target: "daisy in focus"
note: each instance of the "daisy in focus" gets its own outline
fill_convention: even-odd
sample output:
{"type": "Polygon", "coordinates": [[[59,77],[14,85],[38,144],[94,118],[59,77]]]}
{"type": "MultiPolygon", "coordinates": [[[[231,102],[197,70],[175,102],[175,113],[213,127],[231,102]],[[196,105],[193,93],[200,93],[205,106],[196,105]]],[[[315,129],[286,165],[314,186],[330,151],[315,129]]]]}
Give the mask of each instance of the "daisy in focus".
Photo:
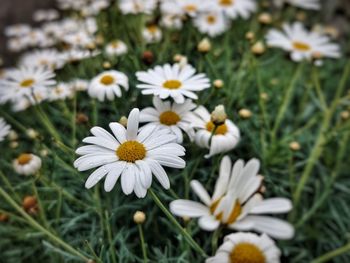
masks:
{"type": "Polygon", "coordinates": [[[4,119],[0,117],[0,142],[4,140],[6,136],[10,133],[11,129],[11,126],[6,123],[4,119]]]}
{"type": "Polygon", "coordinates": [[[330,42],[330,38],[317,32],[311,32],[307,31],[303,25],[299,22],[295,22],[294,24],[283,24],[283,32],[275,29],[270,30],[267,35],[266,39],[268,46],[280,48],[288,52],[290,52],[292,61],[299,62],[303,60],[319,60],[325,57],[334,58],[339,58],[341,54],[339,45],[330,42]]]}
{"type": "Polygon", "coordinates": [[[40,169],[42,164],[41,158],[33,154],[29,153],[21,153],[13,162],[13,167],[15,171],[19,174],[28,176],[29,175],[33,175],[37,173],[40,169]]]}
{"type": "Polygon", "coordinates": [[[117,56],[122,55],[127,53],[128,49],[125,43],[120,40],[115,40],[106,45],[105,50],[106,54],[112,56],[117,56]]]}
{"type": "Polygon", "coordinates": [[[199,106],[194,112],[196,116],[192,122],[192,126],[197,129],[195,137],[195,141],[198,146],[204,148],[209,148],[209,153],[204,158],[209,158],[219,153],[226,152],[233,149],[238,143],[240,139],[240,132],[238,128],[231,120],[224,118],[221,124],[217,125],[212,121],[212,116],[204,106],[199,106]]]}
{"type": "Polygon", "coordinates": [[[276,246],[274,241],[265,234],[259,235],[261,236],[251,233],[237,233],[228,235],[224,239],[224,243],[220,246],[216,252],[215,256],[207,259],[205,263],[279,263],[280,261],[281,252],[277,246],[276,246]]]}
{"type": "Polygon", "coordinates": [[[251,15],[253,13],[256,11],[257,5],[255,0],[213,0],[217,2],[216,3],[217,8],[221,11],[228,17],[232,19],[236,19],[240,17],[244,19],[248,19],[251,15]]]}
{"type": "Polygon", "coordinates": [[[115,96],[120,97],[122,96],[121,89],[122,86],[126,91],[129,89],[128,78],[124,73],[114,70],[110,70],[102,73],[92,79],[89,85],[88,89],[88,93],[90,97],[95,98],[102,102],[106,99],[113,100],[115,96]]]}
{"type": "Polygon", "coordinates": [[[185,168],[185,161],[179,157],[185,155],[185,149],[180,145],[176,143],[176,136],[170,133],[167,129],[158,130],[156,126],[149,127],[139,130],[139,109],[133,109],[128,116],[127,124],[127,128],[118,123],[110,123],[110,125],[113,135],[98,126],[91,129],[92,136],[85,138],[83,142],[91,144],[77,149],[76,154],[83,155],[74,162],[74,166],[80,171],[84,171],[98,167],[89,177],[84,186],[89,189],[98,183],[102,178],[106,177],[104,185],[104,189],[108,192],[112,190],[116,183],[119,177],[121,177],[121,184],[124,194],[128,195],[134,192],[140,198],[144,198],[152,183],[152,173],[166,190],[170,188],[170,181],[163,167],[181,168],[185,168]]]}
{"type": "Polygon", "coordinates": [[[170,209],[173,214],[183,217],[199,218],[198,224],[203,229],[207,231],[213,231],[222,225],[234,230],[241,231],[253,230],[258,232],[265,233],[275,238],[282,239],[288,239],[293,237],[294,233],[294,228],[288,223],[282,220],[276,218],[265,216],[261,216],[261,214],[273,214],[284,213],[290,211],[292,207],[290,200],[283,198],[271,198],[263,200],[262,196],[257,192],[261,186],[263,178],[257,174],[260,166],[258,159],[252,159],[246,164],[241,160],[236,161],[232,167],[230,157],[226,156],[221,160],[219,177],[216,183],[213,196],[211,197],[202,185],[196,180],[191,181],[191,188],[204,204],[188,200],[176,200],[170,203],[170,209]]]}
{"type": "Polygon", "coordinates": [[[0,82],[0,103],[13,102],[11,103],[16,104],[20,101],[26,101],[29,103],[34,104],[44,99],[47,93],[48,88],[52,87],[57,82],[53,79],[55,75],[51,70],[40,67],[20,67],[20,68],[9,70],[6,75],[6,79],[2,79],[0,82]]]}
{"type": "Polygon", "coordinates": [[[192,110],[197,107],[191,100],[187,99],[183,104],[171,103],[168,101],[164,101],[164,102],[157,97],[153,97],[153,103],[154,107],[149,107],[142,110],[140,114],[140,122],[145,122],[149,123],[142,127],[142,129],[155,126],[164,129],[168,129],[172,134],[176,135],[177,139],[177,143],[183,143],[183,136],[182,131],[186,132],[189,138],[192,140],[194,136],[194,131],[191,126],[191,122],[193,113],[192,110]]]}
{"type": "Polygon", "coordinates": [[[192,66],[187,64],[181,67],[179,64],[170,65],[166,64],[163,66],[158,66],[145,72],[137,72],[136,75],[138,80],[144,84],[137,84],[137,88],[142,89],[142,94],[147,95],[152,94],[159,97],[161,99],[166,99],[169,97],[173,98],[176,103],[181,104],[185,102],[185,97],[193,99],[197,99],[198,97],[194,92],[206,89],[210,87],[210,81],[204,73],[196,74],[196,70],[192,66]]]}

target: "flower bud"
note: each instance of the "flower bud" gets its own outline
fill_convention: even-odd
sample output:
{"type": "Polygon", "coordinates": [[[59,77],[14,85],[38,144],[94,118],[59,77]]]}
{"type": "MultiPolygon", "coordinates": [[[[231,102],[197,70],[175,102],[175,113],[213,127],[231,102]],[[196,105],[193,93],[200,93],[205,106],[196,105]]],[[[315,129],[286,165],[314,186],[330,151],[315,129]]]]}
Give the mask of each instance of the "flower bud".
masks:
{"type": "Polygon", "coordinates": [[[214,80],[213,84],[215,88],[219,89],[223,87],[224,83],[221,79],[218,79],[214,80]]]}
{"type": "Polygon", "coordinates": [[[255,43],[251,48],[251,50],[254,54],[259,55],[263,54],[264,53],[266,49],[264,44],[262,43],[264,42],[259,41],[255,43]]]}
{"type": "Polygon", "coordinates": [[[272,18],[270,14],[268,13],[261,13],[258,18],[259,22],[263,24],[271,24],[272,22],[272,18]]]}
{"type": "Polygon", "coordinates": [[[133,217],[134,222],[137,224],[143,224],[145,222],[146,218],[146,216],[144,212],[140,211],[136,211],[133,217]]]}
{"type": "Polygon", "coordinates": [[[225,109],[223,105],[217,105],[214,110],[211,114],[211,121],[217,126],[224,124],[227,118],[227,113],[226,115],[225,109]]]}
{"type": "Polygon", "coordinates": [[[211,49],[211,43],[209,39],[207,38],[205,38],[201,40],[198,45],[197,48],[199,52],[206,53],[210,51],[211,49]]]}
{"type": "Polygon", "coordinates": [[[244,108],[239,111],[239,116],[243,118],[243,119],[247,119],[251,117],[252,116],[252,112],[249,110],[244,108]]]}
{"type": "Polygon", "coordinates": [[[294,151],[299,151],[301,148],[300,144],[296,141],[294,141],[289,144],[289,148],[294,151]]]}
{"type": "Polygon", "coordinates": [[[128,120],[126,116],[122,116],[119,121],[119,123],[125,127],[127,126],[127,122],[128,120]]]}

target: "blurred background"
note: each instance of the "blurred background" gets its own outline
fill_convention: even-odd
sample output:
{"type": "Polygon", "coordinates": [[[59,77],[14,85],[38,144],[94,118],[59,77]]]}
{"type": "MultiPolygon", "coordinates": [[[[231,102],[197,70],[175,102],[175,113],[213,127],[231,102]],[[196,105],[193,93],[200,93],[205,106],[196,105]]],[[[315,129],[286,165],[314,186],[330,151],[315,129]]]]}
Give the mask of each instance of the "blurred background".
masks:
{"type": "MultiPolygon", "coordinates": [[[[0,9],[0,56],[2,59],[4,65],[12,65],[11,61],[13,61],[13,55],[6,51],[6,40],[4,36],[4,30],[6,26],[18,23],[29,23],[33,25],[32,15],[35,10],[40,9],[55,8],[56,0],[1,0],[0,9]]],[[[322,3],[323,8],[321,12],[324,24],[333,26],[338,29],[341,38],[350,33],[350,0],[323,0],[322,3]]],[[[265,0],[265,2],[271,2],[277,0],[265,0]]]]}

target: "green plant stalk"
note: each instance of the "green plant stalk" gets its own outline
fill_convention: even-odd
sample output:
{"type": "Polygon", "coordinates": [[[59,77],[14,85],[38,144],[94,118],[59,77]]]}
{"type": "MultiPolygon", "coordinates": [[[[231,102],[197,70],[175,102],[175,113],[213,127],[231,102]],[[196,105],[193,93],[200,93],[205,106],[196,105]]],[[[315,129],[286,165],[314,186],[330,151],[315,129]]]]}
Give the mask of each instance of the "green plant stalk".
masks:
{"type": "MultiPolygon", "coordinates": [[[[37,200],[39,211],[39,215],[44,225],[47,229],[50,229],[46,216],[45,211],[42,205],[41,199],[38,192],[37,187],[35,183],[35,180],[32,180],[32,189],[37,200]]],[[[38,177],[40,176],[39,174],[38,177]]]]}
{"type": "Polygon", "coordinates": [[[2,179],[7,188],[9,189],[11,193],[15,198],[15,199],[17,202],[21,202],[21,199],[19,195],[17,194],[9,180],[7,178],[1,170],[0,172],[0,176],[2,179]]]}
{"type": "Polygon", "coordinates": [[[26,133],[27,129],[24,125],[23,125],[10,115],[9,114],[2,110],[0,110],[1,115],[12,125],[14,126],[23,132],[26,133]]]}
{"type": "Polygon", "coordinates": [[[43,125],[51,135],[57,142],[62,142],[61,138],[56,129],[51,122],[47,116],[39,107],[40,106],[34,106],[33,108],[37,115],[39,120],[40,120],[43,125]]]}
{"type": "Polygon", "coordinates": [[[334,258],[350,251],[350,241],[349,243],[339,248],[329,252],[317,258],[310,262],[313,263],[318,263],[329,262],[329,260],[334,259],[334,258]]]}
{"type": "Polygon", "coordinates": [[[145,242],[144,237],[142,226],[141,224],[138,224],[138,228],[140,237],[141,245],[143,257],[143,262],[146,263],[148,262],[148,260],[146,246],[145,242]]]}
{"type": "Polygon", "coordinates": [[[117,262],[113,239],[112,236],[112,232],[111,227],[109,221],[109,216],[108,211],[105,211],[105,225],[107,233],[107,236],[109,244],[109,249],[111,253],[112,261],[113,263],[117,263],[117,262]]]}
{"type": "Polygon", "coordinates": [[[190,246],[198,252],[204,257],[208,257],[208,256],[205,252],[196,242],[191,236],[178,222],[175,218],[170,212],[163,204],[158,197],[154,192],[152,189],[148,189],[148,191],[156,204],[163,212],[174,226],[176,227],[183,236],[190,246]]]}
{"type": "Polygon", "coordinates": [[[89,258],[85,256],[77,250],[67,243],[43,227],[38,223],[23,210],[12,198],[0,185],[0,194],[8,203],[10,205],[19,213],[20,213],[30,226],[46,235],[49,238],[53,241],[58,244],[67,251],[81,259],[81,261],[85,261],[85,262],[89,260],[89,258]]]}
{"type": "Polygon", "coordinates": [[[274,125],[272,131],[272,139],[274,140],[276,137],[277,132],[282,122],[286,112],[291,100],[292,100],[294,88],[297,81],[302,70],[303,64],[301,64],[303,63],[299,64],[292,78],[284,96],[283,101],[278,111],[275,124],[274,125]]]}
{"type": "Polygon", "coordinates": [[[298,184],[293,196],[294,198],[294,209],[296,209],[300,201],[301,195],[304,188],[306,184],[317,161],[321,155],[323,151],[323,147],[327,140],[326,134],[327,134],[331,123],[332,117],[337,108],[339,99],[344,90],[347,79],[349,77],[350,67],[350,62],[348,62],[344,70],[343,75],[340,81],[334,98],[330,107],[326,110],[324,118],[317,138],[307,162],[307,164],[301,177],[298,184]]]}

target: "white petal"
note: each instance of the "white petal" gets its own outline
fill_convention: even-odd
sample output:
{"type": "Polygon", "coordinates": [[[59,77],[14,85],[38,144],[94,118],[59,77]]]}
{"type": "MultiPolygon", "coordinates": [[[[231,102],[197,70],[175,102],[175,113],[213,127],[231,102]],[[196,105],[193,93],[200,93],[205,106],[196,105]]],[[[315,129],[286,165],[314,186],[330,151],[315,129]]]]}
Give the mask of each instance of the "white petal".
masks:
{"type": "Polygon", "coordinates": [[[165,171],[161,165],[156,161],[150,159],[146,159],[147,164],[150,166],[152,172],[157,179],[160,183],[165,189],[169,189],[170,187],[170,182],[168,177],[165,171]]]}
{"type": "Polygon", "coordinates": [[[126,165],[126,162],[122,162],[120,161],[111,167],[111,169],[107,175],[104,184],[104,188],[106,192],[110,192],[114,187],[117,181],[124,169],[126,165]]]}
{"type": "Polygon", "coordinates": [[[188,200],[179,199],[174,201],[170,203],[170,211],[175,215],[183,217],[199,217],[207,215],[211,214],[210,213],[209,208],[200,203],[188,200]]]}
{"type": "Polygon", "coordinates": [[[127,166],[124,170],[121,177],[121,184],[124,194],[128,195],[132,193],[134,188],[135,180],[135,173],[133,167],[133,165],[127,165],[127,166]]]}
{"type": "Polygon", "coordinates": [[[201,183],[200,182],[196,180],[192,180],[190,184],[190,185],[192,189],[195,193],[200,199],[202,202],[208,206],[210,206],[211,202],[211,199],[208,193],[201,183]]]}
{"type": "Polygon", "coordinates": [[[134,140],[137,138],[137,134],[139,125],[139,109],[135,108],[130,112],[130,113],[128,117],[127,128],[126,136],[127,140],[134,140]]]}
{"type": "Polygon", "coordinates": [[[210,215],[208,216],[204,216],[200,218],[198,222],[200,227],[204,230],[209,231],[213,231],[219,227],[220,223],[220,221],[216,220],[216,218],[214,216],[210,215]]]}

